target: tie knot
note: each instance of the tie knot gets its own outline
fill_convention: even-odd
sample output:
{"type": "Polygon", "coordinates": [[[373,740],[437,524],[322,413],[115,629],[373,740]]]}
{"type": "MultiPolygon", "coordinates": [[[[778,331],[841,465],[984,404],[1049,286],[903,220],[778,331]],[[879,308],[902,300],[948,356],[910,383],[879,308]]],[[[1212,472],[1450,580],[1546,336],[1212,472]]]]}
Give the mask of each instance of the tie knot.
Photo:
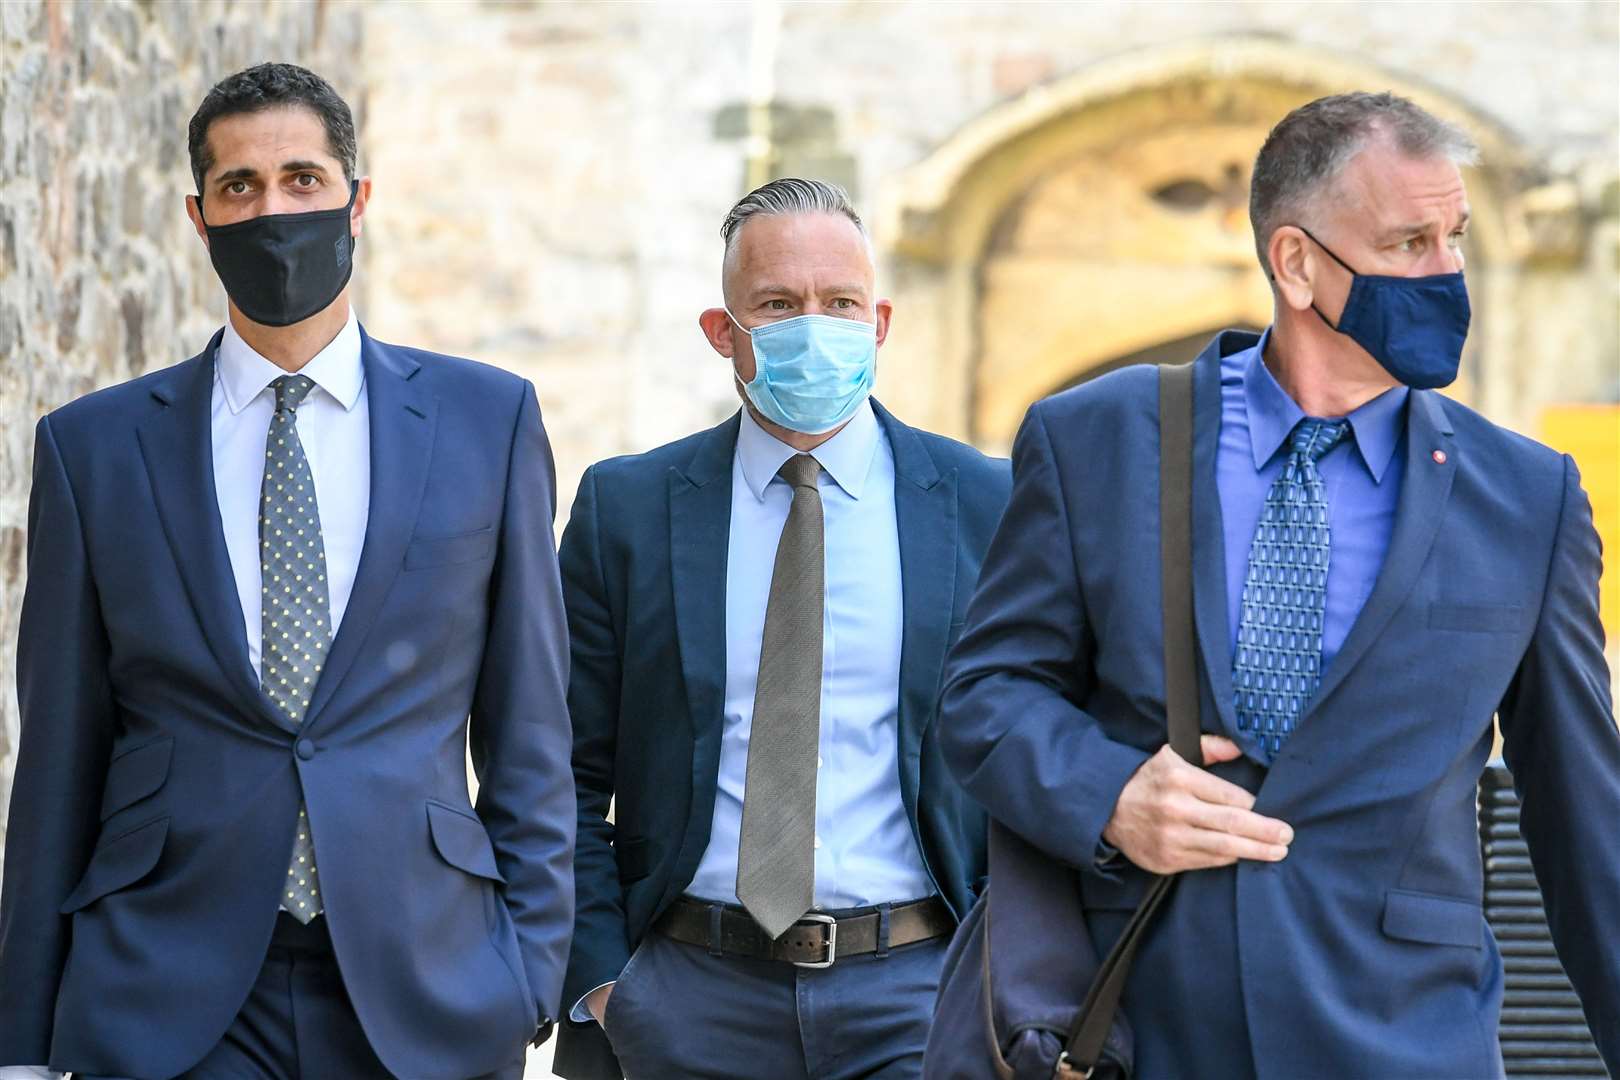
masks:
{"type": "Polygon", "coordinates": [[[784,462],[777,474],[795,488],[816,488],[821,464],[809,454],[798,454],[784,462]]]}
{"type": "Polygon", "coordinates": [[[1341,441],[1351,429],[1347,420],[1327,420],[1306,418],[1297,425],[1291,437],[1292,452],[1314,463],[1341,441]]]}
{"type": "Polygon", "coordinates": [[[309,377],[301,375],[284,375],[270,383],[276,394],[276,412],[293,412],[298,408],[314,388],[315,384],[309,377]]]}

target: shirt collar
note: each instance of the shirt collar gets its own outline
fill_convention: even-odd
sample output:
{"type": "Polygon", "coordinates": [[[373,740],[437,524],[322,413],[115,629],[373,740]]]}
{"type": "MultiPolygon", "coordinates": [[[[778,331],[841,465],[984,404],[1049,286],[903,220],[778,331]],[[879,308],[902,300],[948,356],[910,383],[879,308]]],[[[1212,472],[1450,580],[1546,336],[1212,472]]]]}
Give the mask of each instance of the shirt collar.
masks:
{"type": "MultiPolygon", "coordinates": [[[[1306,414],[1278,383],[1264,362],[1264,350],[1270,334],[1269,328],[1253,349],[1243,376],[1243,387],[1254,468],[1258,471],[1277,453],[1306,414]]],[[[1356,451],[1376,483],[1380,483],[1392,459],[1401,434],[1409,388],[1397,386],[1362,405],[1346,417],[1352,429],[1356,451]]]]}
{"type": "MultiPolygon", "coordinates": [[[[360,335],[356,316],[351,308],[347,321],[337,335],[297,373],[308,377],[346,410],[352,410],[358,402],[364,380],[360,335]]],[[[217,354],[217,376],[221,382],[226,403],[232,414],[238,414],[276,379],[288,373],[260,354],[244,341],[227,319],[217,354]]]]}
{"type": "MultiPolygon", "coordinates": [[[[848,422],[836,435],[809,452],[838,486],[853,499],[860,499],[877,447],[880,430],[869,400],[862,403],[848,422]]],[[[784,463],[799,452],[765,431],[753,417],[749,409],[743,408],[736,452],[748,487],[758,500],[764,501],[766,490],[784,463]]]]}

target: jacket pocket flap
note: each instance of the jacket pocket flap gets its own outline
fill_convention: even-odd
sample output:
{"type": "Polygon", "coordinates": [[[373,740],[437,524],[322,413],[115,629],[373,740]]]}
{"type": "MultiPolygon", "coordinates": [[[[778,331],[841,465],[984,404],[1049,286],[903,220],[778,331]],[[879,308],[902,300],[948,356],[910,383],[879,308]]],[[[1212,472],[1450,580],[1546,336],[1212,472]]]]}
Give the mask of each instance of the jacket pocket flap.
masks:
{"type": "Polygon", "coordinates": [[[99,845],[93,853],[83,877],[59,908],[59,914],[70,914],[115,891],[135,884],[155,868],[164,846],[170,819],[163,817],[143,824],[99,845]]]}
{"type": "Polygon", "coordinates": [[[414,539],[407,549],[405,559],[405,570],[411,570],[440,565],[463,563],[488,558],[496,546],[494,528],[486,528],[477,531],[439,538],[414,539]]]}
{"type": "Polygon", "coordinates": [[[646,839],[634,838],[615,840],[614,848],[618,877],[621,883],[628,884],[646,876],[649,871],[648,845],[646,839]]]}
{"type": "Polygon", "coordinates": [[[1470,901],[1422,893],[1392,890],[1387,894],[1382,923],[1383,932],[1390,937],[1413,942],[1474,948],[1482,948],[1484,919],[1481,905],[1470,901]]]}
{"type": "Polygon", "coordinates": [[[104,822],[115,813],[150,795],[163,786],[168,774],[174,741],[172,736],[165,736],[128,750],[112,760],[108,768],[99,818],[104,822]]]}
{"type": "Polygon", "coordinates": [[[1432,603],[1429,610],[1429,629],[1480,632],[1510,632],[1520,629],[1524,622],[1525,609],[1517,605],[1432,603]]]}
{"type": "Polygon", "coordinates": [[[505,884],[505,879],[498,870],[491,842],[481,821],[475,816],[435,800],[428,800],[427,807],[430,830],[435,847],[442,858],[451,865],[467,873],[505,884]]]}

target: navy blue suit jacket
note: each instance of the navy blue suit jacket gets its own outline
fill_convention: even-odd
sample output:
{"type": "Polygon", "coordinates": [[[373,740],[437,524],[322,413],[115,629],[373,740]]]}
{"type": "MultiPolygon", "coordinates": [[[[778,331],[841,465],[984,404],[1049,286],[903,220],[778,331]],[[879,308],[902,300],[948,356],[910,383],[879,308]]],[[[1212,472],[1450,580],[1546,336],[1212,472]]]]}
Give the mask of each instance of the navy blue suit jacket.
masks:
{"type": "MultiPolygon", "coordinates": [[[[733,465],[740,414],[713,429],[638,456],[603,461],[583,476],[560,552],[573,655],[569,696],[575,734],[574,765],[579,798],[579,842],[575,864],[579,900],[574,945],[564,989],[565,1008],[597,985],[615,980],[653,921],[690,884],[709,839],[718,775],[725,678],[725,592],[733,465]],[[615,824],[605,820],[610,801],[616,795],[615,824]]],[[[984,816],[946,771],[933,726],[945,652],[960,627],[984,551],[1007,499],[1010,480],[1007,464],[954,441],[907,427],[873,402],[892,449],[902,576],[903,629],[898,729],[903,801],[926,866],[953,911],[964,915],[984,872],[984,816]]],[[[595,1024],[563,1024],[555,1067],[565,1076],[596,1079],[621,1075],[607,1040],[595,1024]]]]}
{"type": "Polygon", "coordinates": [[[282,728],[252,669],[215,495],[209,429],[217,336],[206,351],[184,363],[76,401],[39,422],[28,536],[29,568],[17,663],[22,726],[0,904],[0,1062],[142,1078],[170,1077],[195,1063],[220,1038],[248,994],[271,939],[301,794],[315,834],[326,918],[346,987],[374,1050],[392,1071],[415,1078],[465,1079],[509,1063],[558,1004],[573,916],[571,870],[575,814],[565,696],[566,631],[552,539],[553,465],[531,385],[496,368],[362,339],[372,460],[369,521],[352,595],[300,731],[282,728]],[[470,720],[471,749],[481,781],[476,812],[469,802],[464,747],[470,720]]]}
{"type": "MultiPolygon", "coordinates": [[[[1499,709],[1505,753],[1523,801],[1522,822],[1556,942],[1611,1070],[1620,1068],[1620,760],[1597,608],[1600,548],[1573,462],[1431,392],[1413,392],[1408,405],[1406,471],[1390,548],[1375,587],[1292,736],[1268,773],[1245,759],[1215,770],[1257,794],[1256,812],[1289,822],[1297,834],[1286,860],[1184,874],[1138,954],[1123,1003],[1136,1038],[1138,1077],[1491,1077],[1503,1073],[1496,1035],[1503,983],[1498,947],[1484,920],[1475,800],[1499,709]]],[[[1118,935],[1148,880],[1135,866],[1110,875],[1095,871],[1096,844],[1126,780],[1166,739],[1159,546],[1157,371],[1144,365],[1107,375],[1033,406],[1015,443],[1013,494],[948,669],[939,730],[949,764],[990,814],[1056,858],[1081,869],[1082,896],[1099,956],[1118,935]]],[[[1254,345],[1255,335],[1225,332],[1196,361],[1194,453],[1194,598],[1204,730],[1235,738],[1222,533],[1214,466],[1220,417],[1219,356],[1254,345]]]]}

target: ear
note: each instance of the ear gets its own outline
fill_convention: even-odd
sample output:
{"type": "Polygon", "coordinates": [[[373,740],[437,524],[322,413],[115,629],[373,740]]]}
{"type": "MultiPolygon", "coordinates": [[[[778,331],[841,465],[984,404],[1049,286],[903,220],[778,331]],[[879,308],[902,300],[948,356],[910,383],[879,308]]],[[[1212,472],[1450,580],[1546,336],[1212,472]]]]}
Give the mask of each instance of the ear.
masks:
{"type": "Polygon", "coordinates": [[[205,222],[200,207],[201,196],[188,194],[185,198],[185,206],[187,214],[192,223],[197,234],[204,244],[208,247],[208,239],[205,222]]]}
{"type": "Polygon", "coordinates": [[[369,176],[361,176],[358,181],[358,185],[351,210],[350,219],[351,237],[359,237],[362,232],[362,221],[371,192],[372,182],[369,176]]]}
{"type": "Polygon", "coordinates": [[[1284,304],[1300,312],[1309,308],[1314,300],[1314,290],[1311,280],[1315,255],[1302,230],[1292,225],[1283,225],[1274,230],[1267,247],[1267,256],[1275,292],[1284,304]]]}
{"type": "Polygon", "coordinates": [[[735,330],[730,317],[723,308],[710,308],[702,312],[699,317],[700,327],[711,346],[718,354],[729,359],[734,357],[736,348],[735,330]]]}
{"type": "Polygon", "coordinates": [[[881,298],[875,303],[876,325],[876,341],[880,348],[884,343],[890,328],[893,312],[892,300],[886,298],[881,298]]]}

